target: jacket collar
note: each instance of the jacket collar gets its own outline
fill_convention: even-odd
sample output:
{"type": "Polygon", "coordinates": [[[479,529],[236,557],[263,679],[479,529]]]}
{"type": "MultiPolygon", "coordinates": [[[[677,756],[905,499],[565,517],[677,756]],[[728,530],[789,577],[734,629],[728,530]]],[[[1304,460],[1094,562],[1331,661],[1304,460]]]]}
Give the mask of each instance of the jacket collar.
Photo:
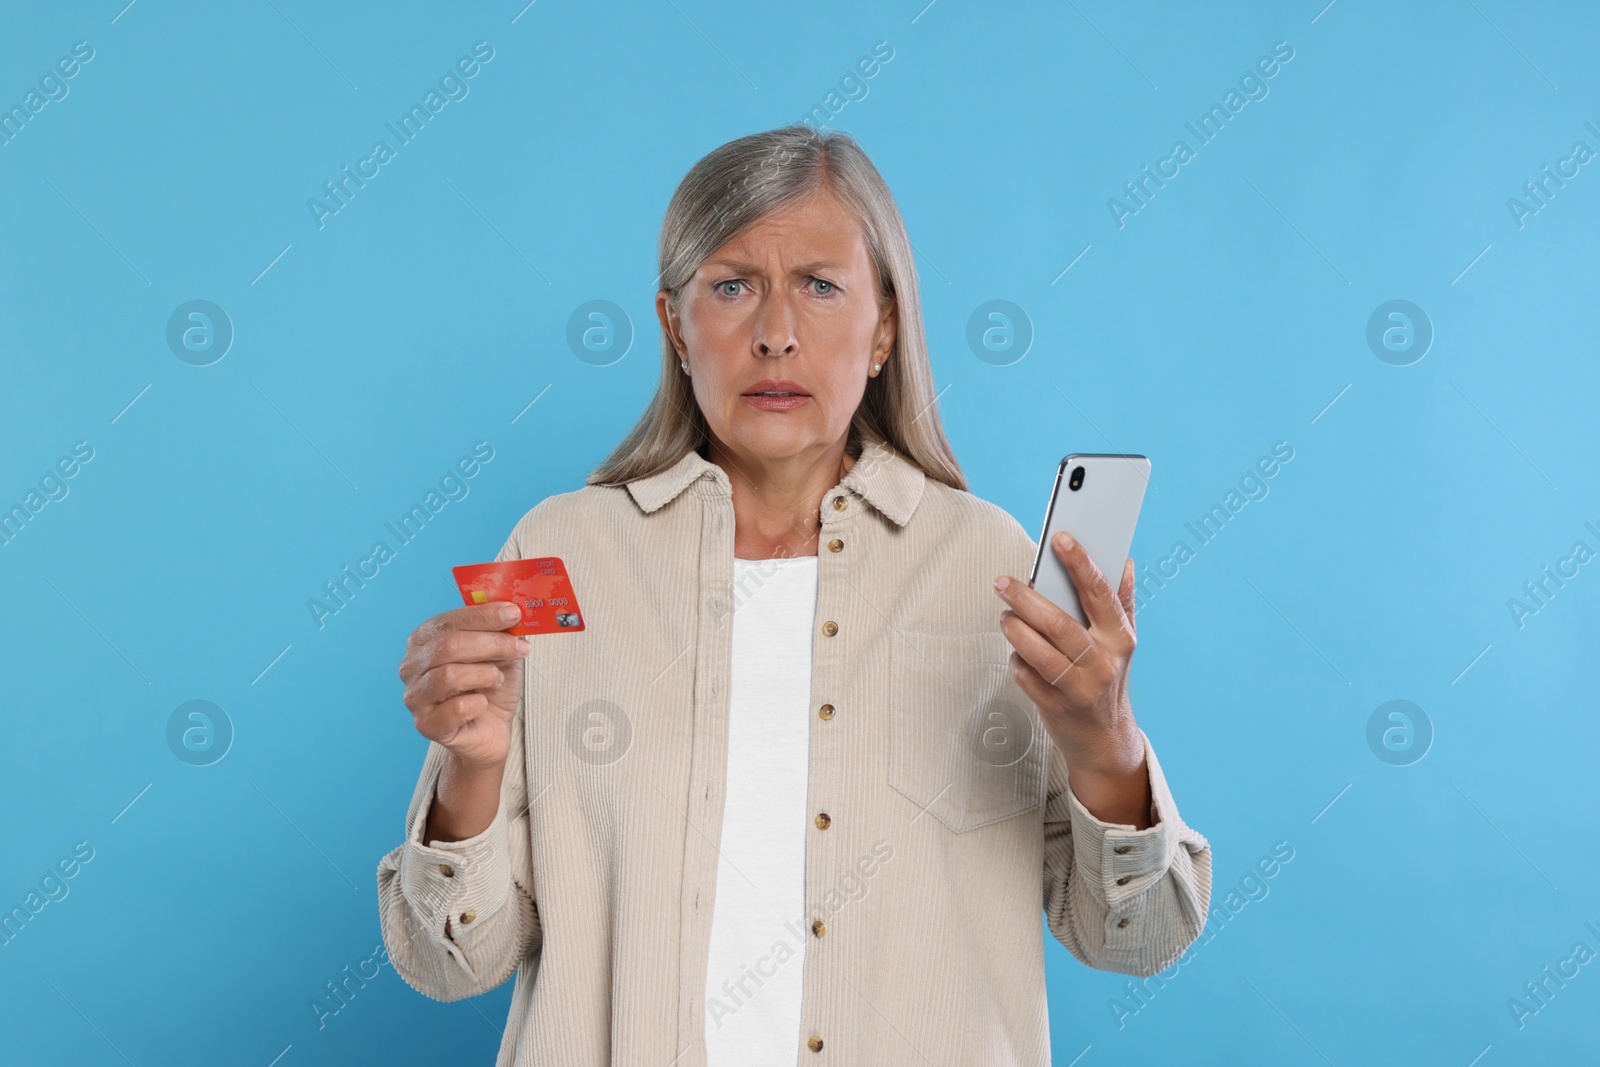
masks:
{"type": "MultiPolygon", "coordinates": [[[[906,526],[924,494],[926,474],[881,440],[869,439],[863,443],[861,455],[839,485],[858,494],[874,508],[899,526],[906,526]]],[[[716,487],[713,491],[716,495],[731,496],[731,486],[723,469],[691,450],[672,466],[654,474],[627,482],[626,487],[640,508],[647,514],[658,510],[702,478],[710,479],[716,487]]]]}

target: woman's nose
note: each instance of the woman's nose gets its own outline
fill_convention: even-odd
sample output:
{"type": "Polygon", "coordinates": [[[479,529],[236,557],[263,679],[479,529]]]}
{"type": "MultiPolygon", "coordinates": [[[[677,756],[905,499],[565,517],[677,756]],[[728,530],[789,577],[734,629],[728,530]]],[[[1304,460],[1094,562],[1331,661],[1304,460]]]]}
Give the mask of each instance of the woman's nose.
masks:
{"type": "Polygon", "coordinates": [[[764,356],[793,355],[798,346],[795,323],[795,309],[793,305],[793,295],[778,289],[772,289],[762,296],[759,310],[754,323],[754,346],[758,353],[764,356]]]}

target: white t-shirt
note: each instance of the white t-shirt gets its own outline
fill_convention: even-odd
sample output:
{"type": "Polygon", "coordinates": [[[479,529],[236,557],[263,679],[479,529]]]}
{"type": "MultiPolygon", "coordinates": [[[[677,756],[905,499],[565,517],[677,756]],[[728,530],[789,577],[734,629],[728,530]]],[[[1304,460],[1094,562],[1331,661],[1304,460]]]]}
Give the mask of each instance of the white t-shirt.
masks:
{"type": "Polygon", "coordinates": [[[803,966],[806,937],[804,858],[807,836],[807,786],[812,636],[817,594],[817,556],[734,561],[734,597],[726,791],[707,974],[705,1033],[709,1067],[794,1067],[799,1053],[803,966]]]}

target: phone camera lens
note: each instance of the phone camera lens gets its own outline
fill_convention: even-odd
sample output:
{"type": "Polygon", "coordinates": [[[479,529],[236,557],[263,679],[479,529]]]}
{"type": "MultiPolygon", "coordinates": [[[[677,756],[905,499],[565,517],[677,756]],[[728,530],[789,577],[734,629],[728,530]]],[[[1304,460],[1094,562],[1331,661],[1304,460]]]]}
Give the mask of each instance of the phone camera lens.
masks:
{"type": "Polygon", "coordinates": [[[1083,483],[1085,472],[1084,466],[1077,466],[1072,471],[1069,478],[1069,489],[1073,491],[1079,490],[1083,483]]]}

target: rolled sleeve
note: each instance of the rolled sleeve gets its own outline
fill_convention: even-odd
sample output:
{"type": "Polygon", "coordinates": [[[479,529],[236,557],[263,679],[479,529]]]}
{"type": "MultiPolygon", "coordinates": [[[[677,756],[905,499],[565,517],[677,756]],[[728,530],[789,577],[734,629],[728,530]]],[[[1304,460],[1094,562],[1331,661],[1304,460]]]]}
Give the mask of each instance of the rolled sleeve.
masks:
{"type": "Polygon", "coordinates": [[[1170,866],[1177,843],[1175,831],[1176,807],[1147,736],[1141,731],[1151,792],[1150,818],[1152,825],[1140,831],[1130,824],[1106,822],[1092,815],[1069,787],[1068,791],[1077,870],[1088,886],[1111,906],[1142,891],[1161,876],[1170,866]]]}
{"type": "Polygon", "coordinates": [[[400,859],[399,873],[404,893],[434,940],[465,946],[475,931],[489,927],[487,921],[505,906],[511,895],[513,876],[510,858],[510,836],[503,802],[490,825],[475,836],[458,841],[423,843],[422,836],[433,800],[432,793],[415,814],[400,859]]]}
{"type": "Polygon", "coordinates": [[[456,1000],[488,991],[506,978],[543,943],[529,848],[529,824],[520,739],[516,727],[495,817],[480,834],[458,841],[425,843],[423,839],[446,749],[432,744],[409,809],[404,840],[381,859],[378,869],[378,897],[384,941],[397,973],[420,992],[439,1000],[456,1000]]]}
{"type": "Polygon", "coordinates": [[[1211,891],[1211,859],[1209,842],[1183,822],[1148,736],[1141,730],[1151,791],[1151,826],[1139,831],[1129,824],[1109,823],[1092,815],[1071,790],[1062,754],[1053,752],[1052,789],[1045,822],[1044,902],[1048,925],[1058,940],[1082,961],[1099,969],[1142,975],[1155,973],[1176,959],[1201,931],[1211,891]]]}

